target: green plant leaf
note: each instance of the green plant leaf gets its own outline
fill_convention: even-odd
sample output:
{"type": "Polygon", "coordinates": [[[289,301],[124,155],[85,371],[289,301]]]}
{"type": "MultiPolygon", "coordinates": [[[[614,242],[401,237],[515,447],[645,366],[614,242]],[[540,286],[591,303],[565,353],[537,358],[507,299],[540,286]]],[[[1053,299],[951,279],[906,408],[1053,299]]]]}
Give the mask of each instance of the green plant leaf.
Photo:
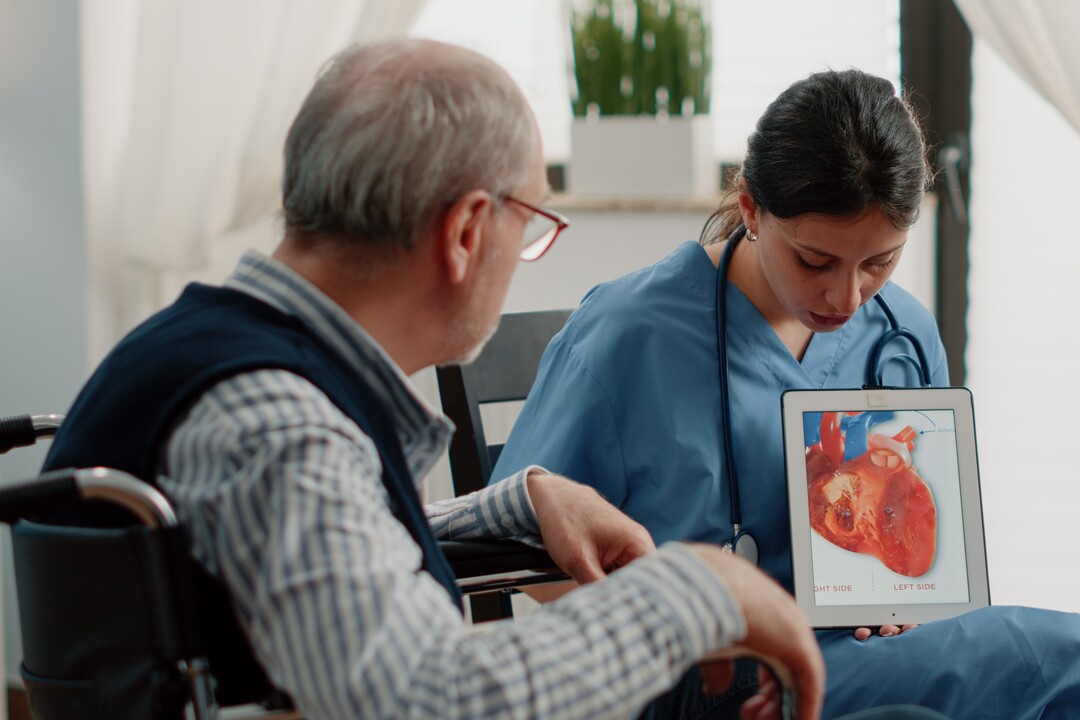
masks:
{"type": "Polygon", "coordinates": [[[706,0],[574,0],[571,11],[571,31],[576,91],[571,103],[575,116],[586,116],[591,108],[603,115],[668,113],[677,116],[692,103],[694,114],[709,113],[711,65],[711,34],[703,4],[706,0]]]}

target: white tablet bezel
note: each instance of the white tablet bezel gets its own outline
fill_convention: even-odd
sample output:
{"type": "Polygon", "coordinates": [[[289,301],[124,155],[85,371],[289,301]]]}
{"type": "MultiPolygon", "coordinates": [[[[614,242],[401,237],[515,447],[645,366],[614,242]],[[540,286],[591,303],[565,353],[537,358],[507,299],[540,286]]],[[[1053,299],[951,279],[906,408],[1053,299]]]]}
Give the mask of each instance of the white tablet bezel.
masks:
{"type": "Polygon", "coordinates": [[[789,390],[782,395],[781,402],[792,542],[792,564],[795,598],[815,628],[846,627],[874,627],[887,624],[923,623],[958,615],[990,604],[972,396],[968,388],[949,388],[830,390],[789,390]],[[959,488],[969,596],[967,602],[817,605],[812,562],[811,537],[803,423],[803,412],[858,410],[952,410],[955,419],[959,488]]]}

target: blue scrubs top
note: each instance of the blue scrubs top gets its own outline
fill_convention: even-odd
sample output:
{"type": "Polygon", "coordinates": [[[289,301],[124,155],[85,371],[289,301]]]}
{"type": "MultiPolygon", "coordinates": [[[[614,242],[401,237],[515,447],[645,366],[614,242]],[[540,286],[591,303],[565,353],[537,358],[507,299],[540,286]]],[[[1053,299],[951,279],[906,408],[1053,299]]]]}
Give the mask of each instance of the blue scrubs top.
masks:
{"type": "MultiPolygon", "coordinates": [[[[723,452],[716,329],[716,269],[702,247],[688,241],[658,263],[592,289],[544,353],[536,382],[492,474],[499,479],[533,463],[597,488],[611,502],[649,529],[658,545],[669,540],[729,541],[732,537],[729,494],[723,452]]],[[[856,642],[848,630],[819,634],[829,670],[825,717],[891,702],[921,702],[955,718],[1038,718],[1043,706],[1072,692],[1074,717],[1080,717],[1080,625],[1076,615],[1024,609],[989,608],[957,620],[925,625],[898,637],[856,642]],[[1033,684],[1030,673],[1043,672],[1025,661],[1032,650],[1014,646],[1019,636],[1034,640],[1060,664],[1054,673],[1033,684]],[[971,673],[971,684],[961,691],[956,682],[971,673]],[[992,674],[985,666],[987,656],[999,660],[992,674]],[[941,661],[946,637],[952,663],[941,661]]],[[[815,333],[800,363],[794,358],[753,304],[730,282],[726,292],[732,428],[744,527],[758,540],[761,568],[791,590],[790,539],[782,442],[780,395],[789,388],[856,388],[867,382],[867,361],[873,345],[891,326],[877,302],[866,303],[847,324],[833,333],[815,333]]],[[[913,331],[925,349],[934,385],[948,385],[946,357],[933,316],[908,293],[890,282],[881,291],[902,325],[913,331]]],[[[914,368],[900,361],[887,364],[883,381],[891,386],[919,386],[914,368]]],[[[884,357],[913,351],[899,340],[884,357]]]]}

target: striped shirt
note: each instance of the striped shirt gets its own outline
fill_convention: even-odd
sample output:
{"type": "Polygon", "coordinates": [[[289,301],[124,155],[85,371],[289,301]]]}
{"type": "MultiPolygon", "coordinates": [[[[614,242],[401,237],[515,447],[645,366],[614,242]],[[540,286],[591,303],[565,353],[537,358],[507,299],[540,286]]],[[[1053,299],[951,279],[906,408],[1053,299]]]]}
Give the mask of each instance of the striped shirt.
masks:
{"type": "MultiPolygon", "coordinates": [[[[312,383],[284,370],[258,370],[223,380],[202,396],[170,436],[158,480],[189,527],[196,559],[225,582],[256,654],[274,683],[289,693],[306,718],[613,718],[633,716],[652,698],[674,683],[698,656],[744,637],[745,619],[722,582],[688,549],[673,542],[602,581],[585,586],[523,618],[475,626],[467,624],[443,587],[421,569],[421,550],[390,511],[375,444],[312,383]]],[[[333,346],[378,393],[391,410],[412,476],[422,479],[447,447],[453,424],[429,407],[389,357],[340,307],[286,266],[250,251],[226,284],[299,319],[333,346]]],[[[526,489],[526,470],[477,493],[431,504],[426,510],[433,530],[439,538],[511,537],[539,544],[537,520],[526,489]]]]}

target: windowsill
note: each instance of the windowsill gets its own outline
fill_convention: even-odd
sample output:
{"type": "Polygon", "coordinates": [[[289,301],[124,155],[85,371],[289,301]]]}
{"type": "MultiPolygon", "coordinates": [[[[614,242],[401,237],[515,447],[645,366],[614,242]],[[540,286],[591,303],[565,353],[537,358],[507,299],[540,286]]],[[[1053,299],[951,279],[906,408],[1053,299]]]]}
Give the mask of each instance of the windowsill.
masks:
{"type": "Polygon", "coordinates": [[[577,195],[570,193],[556,193],[546,202],[546,206],[559,211],[588,211],[601,212],[612,211],[635,212],[694,212],[710,214],[718,208],[721,200],[721,195],[696,197],[644,197],[640,198],[607,196],[577,195]]]}
{"type": "MultiPolygon", "coordinates": [[[[549,163],[547,167],[548,181],[554,193],[546,205],[559,211],[598,212],[691,213],[710,215],[718,208],[723,196],[719,191],[703,196],[642,197],[590,194],[578,194],[566,190],[566,165],[562,163],[549,163]]],[[[718,186],[727,187],[737,165],[722,160],[718,165],[719,173],[718,186]]]]}

